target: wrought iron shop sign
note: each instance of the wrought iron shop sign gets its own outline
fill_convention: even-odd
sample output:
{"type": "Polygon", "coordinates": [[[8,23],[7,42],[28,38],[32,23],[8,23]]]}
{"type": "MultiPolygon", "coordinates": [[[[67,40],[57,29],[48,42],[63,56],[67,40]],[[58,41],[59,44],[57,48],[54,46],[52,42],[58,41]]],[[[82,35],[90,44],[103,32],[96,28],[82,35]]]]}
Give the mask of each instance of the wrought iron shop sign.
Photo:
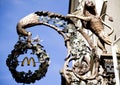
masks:
{"type": "MultiPolygon", "coordinates": [[[[48,69],[48,68],[50,61],[49,57],[46,52],[43,48],[39,41],[40,41],[39,38],[35,39],[32,39],[32,33],[26,30],[27,28],[32,27],[38,25],[44,25],[54,29],[56,31],[64,38],[65,45],[68,50],[67,54],[65,58],[65,61],[61,74],[69,85],[89,85],[87,84],[94,85],[107,85],[107,83],[105,83],[104,76],[104,71],[102,71],[103,67],[100,64],[100,60],[98,55],[96,52],[96,48],[92,41],[90,37],[84,30],[84,29],[88,29],[92,31],[99,39],[98,42],[99,40],[100,47],[105,54],[106,50],[104,46],[105,43],[110,45],[112,43],[109,39],[108,35],[104,35],[105,33],[103,30],[103,23],[104,23],[101,17],[105,15],[97,16],[97,14],[95,10],[95,4],[91,1],[85,1],[83,0],[80,2],[85,4],[84,8],[81,3],[80,5],[83,9],[84,10],[79,10],[79,15],[75,14],[75,13],[65,16],[51,12],[45,11],[37,11],[28,15],[20,20],[17,25],[17,31],[19,38],[17,42],[14,47],[14,48],[8,56],[6,63],[12,75],[16,82],[21,83],[28,84],[33,83],[37,80],[39,80],[44,77],[48,69]],[[19,65],[19,62],[18,57],[21,55],[27,54],[29,50],[33,51],[30,53],[38,58],[39,65],[38,69],[33,72],[30,70],[27,72],[21,71],[21,72],[16,69],[19,65]],[[74,62],[71,68],[69,65],[70,62],[74,62]],[[94,80],[97,79],[99,80],[94,80]]],[[[34,57],[29,58],[25,57],[21,63],[22,67],[26,61],[29,66],[32,61],[33,67],[37,66],[36,65],[36,62],[34,58],[34,57]]],[[[111,30],[112,31],[108,34],[111,35],[113,31],[113,29],[112,28],[108,26],[111,30]]],[[[110,20],[112,21],[111,17],[110,20]]]]}
{"type": "MultiPolygon", "coordinates": [[[[7,59],[6,62],[7,65],[13,77],[16,81],[16,82],[20,83],[24,83],[28,84],[33,83],[37,80],[39,80],[43,77],[44,77],[47,71],[49,64],[49,58],[42,46],[39,44],[34,44],[30,43],[28,47],[28,45],[27,41],[23,40],[25,41],[19,40],[15,45],[13,51],[12,49],[11,54],[9,54],[7,59]],[[38,70],[35,70],[33,73],[30,69],[28,72],[20,71],[22,72],[16,70],[19,65],[20,60],[19,62],[18,58],[21,54],[22,55],[27,54],[27,52],[28,50],[32,50],[32,54],[31,52],[32,55],[36,55],[38,59],[39,65],[38,70]]],[[[32,56],[29,60],[28,57],[25,57],[22,62],[21,65],[22,66],[24,66],[25,61],[27,61],[27,64],[30,65],[31,61],[32,61],[34,68],[36,65],[36,63],[33,57],[32,56]]]]}

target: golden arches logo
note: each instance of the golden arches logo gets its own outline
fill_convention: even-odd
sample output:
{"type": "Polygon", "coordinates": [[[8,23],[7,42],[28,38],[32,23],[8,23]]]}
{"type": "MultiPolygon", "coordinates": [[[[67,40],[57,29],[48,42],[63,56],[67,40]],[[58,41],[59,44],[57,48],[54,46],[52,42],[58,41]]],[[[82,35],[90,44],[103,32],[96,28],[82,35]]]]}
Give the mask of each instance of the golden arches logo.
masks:
{"type": "Polygon", "coordinates": [[[37,66],[36,65],[34,58],[32,56],[29,60],[28,57],[25,57],[22,62],[21,65],[22,66],[24,66],[24,62],[27,61],[27,64],[29,67],[31,60],[33,64],[33,67],[37,66]]]}

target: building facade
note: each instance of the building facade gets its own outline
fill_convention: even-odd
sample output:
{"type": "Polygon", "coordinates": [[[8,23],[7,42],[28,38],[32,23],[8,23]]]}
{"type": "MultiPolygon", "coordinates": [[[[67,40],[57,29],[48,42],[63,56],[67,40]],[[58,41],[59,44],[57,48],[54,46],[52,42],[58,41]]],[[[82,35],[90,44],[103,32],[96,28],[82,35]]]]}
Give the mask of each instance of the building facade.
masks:
{"type": "MultiPolygon", "coordinates": [[[[91,38],[96,46],[97,48],[97,52],[100,57],[100,61],[104,61],[105,62],[101,62],[103,66],[107,73],[105,74],[107,74],[106,79],[108,83],[102,84],[99,85],[108,85],[106,84],[113,85],[119,85],[120,83],[120,32],[119,34],[120,30],[120,26],[119,28],[120,20],[119,16],[120,14],[120,10],[119,12],[120,5],[120,1],[118,0],[92,0],[96,5],[97,12],[99,16],[103,14],[107,14],[113,18],[113,22],[110,22],[107,17],[103,17],[103,20],[109,25],[114,29],[114,32],[109,36],[112,42],[112,45],[105,45],[106,50],[107,48],[107,53],[103,53],[99,47],[97,46],[97,42],[98,38],[93,34],[90,31],[86,30],[86,31],[91,37],[91,38]],[[111,77],[111,76],[114,78],[107,78],[107,76],[111,77]]],[[[69,12],[67,13],[72,14],[76,13],[74,12],[78,13],[79,16],[80,14],[82,9],[83,12],[83,6],[81,6],[84,2],[84,0],[70,0],[69,5],[69,12]]],[[[106,33],[109,33],[110,30],[106,27],[104,29],[106,33]]],[[[64,81],[62,81],[62,85],[69,85],[65,83],[64,84],[65,80],[66,79],[61,79],[64,80],[64,81]]],[[[70,84],[73,85],[86,85],[84,84],[70,84]]],[[[93,85],[95,84],[91,84],[89,85],[93,85]]]]}

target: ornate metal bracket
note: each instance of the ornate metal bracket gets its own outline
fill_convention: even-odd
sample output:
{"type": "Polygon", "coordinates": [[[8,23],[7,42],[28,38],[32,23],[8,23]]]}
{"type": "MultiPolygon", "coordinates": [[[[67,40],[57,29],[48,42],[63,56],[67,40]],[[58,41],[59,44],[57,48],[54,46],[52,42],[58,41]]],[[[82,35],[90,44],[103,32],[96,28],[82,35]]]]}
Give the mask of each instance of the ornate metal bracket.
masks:
{"type": "MultiPolygon", "coordinates": [[[[17,82],[23,83],[27,83],[27,84],[36,82],[35,81],[35,80],[39,80],[46,74],[48,66],[49,66],[49,58],[46,53],[45,50],[43,50],[41,45],[39,43],[35,44],[34,45],[33,41],[37,41],[30,38],[32,33],[27,31],[26,28],[27,28],[38,25],[44,25],[54,29],[55,30],[61,35],[62,35],[65,41],[65,45],[68,49],[68,53],[65,60],[64,69],[63,67],[62,75],[64,76],[68,83],[70,83],[74,81],[87,80],[95,79],[98,74],[98,72],[99,60],[97,56],[95,47],[92,42],[88,35],[84,32],[82,28],[78,28],[70,17],[65,16],[58,14],[57,14],[50,12],[40,11],[42,12],[37,11],[37,12],[31,14],[27,16],[20,20],[17,25],[17,32],[19,36],[19,40],[15,46],[14,49],[8,57],[8,58],[6,61],[7,66],[8,66],[10,71],[17,82]],[[37,69],[34,73],[31,73],[31,71],[26,72],[28,73],[22,72],[18,72],[16,69],[18,65],[18,59],[19,55],[27,53],[28,48],[29,49],[32,50],[33,53],[31,53],[38,56],[40,64],[38,71],[37,69]],[[72,67],[68,66],[71,61],[75,62],[72,67]],[[84,76],[87,74],[89,74],[88,76],[84,76]],[[72,78],[74,79],[71,79],[72,78]]],[[[27,59],[29,65],[30,60],[27,59]]],[[[24,60],[22,64],[23,66],[24,64],[24,60]]],[[[34,61],[33,57],[32,60],[34,61]]],[[[34,65],[35,67],[35,64],[34,65]]]]}

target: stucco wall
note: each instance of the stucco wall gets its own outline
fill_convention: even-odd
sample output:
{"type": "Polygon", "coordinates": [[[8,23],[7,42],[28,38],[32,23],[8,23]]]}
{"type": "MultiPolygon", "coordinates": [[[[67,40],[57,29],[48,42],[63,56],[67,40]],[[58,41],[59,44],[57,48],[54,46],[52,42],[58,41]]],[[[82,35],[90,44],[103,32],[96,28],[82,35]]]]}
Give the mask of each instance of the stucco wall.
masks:
{"type": "MultiPolygon", "coordinates": [[[[114,40],[115,34],[117,39],[120,35],[120,0],[108,0],[106,13],[113,17],[114,22],[113,20],[113,22],[109,22],[107,19],[106,21],[110,26],[114,28],[114,32],[110,37],[113,42],[114,40]]],[[[106,46],[108,50],[109,53],[111,53],[111,48],[108,46],[106,46]]],[[[107,30],[106,29],[106,31],[107,31],[107,30]]],[[[120,43],[119,42],[119,44],[120,44],[120,43]]],[[[120,47],[119,46],[119,48],[120,48],[120,47]]]]}

